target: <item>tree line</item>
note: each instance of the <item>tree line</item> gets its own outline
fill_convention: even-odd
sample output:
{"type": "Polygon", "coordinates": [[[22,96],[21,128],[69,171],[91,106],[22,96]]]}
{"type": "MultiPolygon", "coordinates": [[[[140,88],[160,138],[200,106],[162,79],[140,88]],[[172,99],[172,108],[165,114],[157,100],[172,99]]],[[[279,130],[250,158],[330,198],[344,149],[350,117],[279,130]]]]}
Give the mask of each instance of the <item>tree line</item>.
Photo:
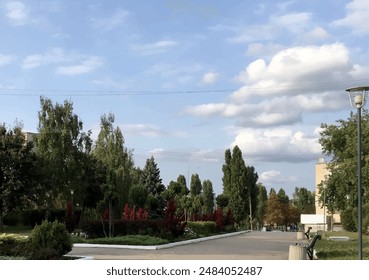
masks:
{"type": "Polygon", "coordinates": [[[109,219],[121,214],[126,205],[134,209],[145,209],[151,218],[162,218],[168,201],[175,201],[177,215],[186,221],[200,219],[213,214],[216,207],[231,214],[236,226],[260,227],[265,224],[274,225],[286,225],[298,222],[298,217],[301,212],[313,213],[314,195],[305,188],[296,188],[294,198],[290,200],[282,188],[277,194],[273,188],[268,195],[265,187],[258,180],[258,175],[254,167],[246,165],[241,151],[238,146],[226,150],[223,167],[223,193],[215,197],[213,185],[210,180],[201,180],[199,174],[192,174],[188,188],[185,175],[180,175],[166,186],[162,182],[159,168],[153,157],[148,158],[143,168],[135,166],[133,159],[133,151],[126,147],[123,134],[119,127],[114,125],[115,117],[112,113],[102,115],[100,119],[100,130],[95,142],[91,139],[91,131],[83,131],[83,123],[73,111],[73,103],[67,100],[62,103],[53,103],[49,98],[41,97],[38,115],[38,131],[31,142],[25,140],[21,123],[15,122],[14,127],[8,127],[4,124],[0,124],[0,226],[2,231],[4,217],[13,211],[29,208],[43,208],[47,209],[62,208],[68,203],[72,202],[72,207],[78,207],[83,213],[88,209],[95,209],[99,214],[108,211],[109,219]]]}

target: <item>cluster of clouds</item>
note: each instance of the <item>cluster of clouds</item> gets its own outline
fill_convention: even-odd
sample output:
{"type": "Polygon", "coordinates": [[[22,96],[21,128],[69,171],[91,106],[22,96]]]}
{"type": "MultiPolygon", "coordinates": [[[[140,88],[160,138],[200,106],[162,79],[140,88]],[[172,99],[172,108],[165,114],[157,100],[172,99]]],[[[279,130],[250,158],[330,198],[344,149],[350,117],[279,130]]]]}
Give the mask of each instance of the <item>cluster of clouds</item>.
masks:
{"type": "MultiPolygon", "coordinates": [[[[232,79],[241,86],[230,94],[229,98],[222,102],[212,102],[184,107],[185,114],[198,118],[206,119],[215,117],[234,120],[234,126],[229,130],[235,136],[230,146],[238,145],[254,157],[264,161],[301,161],[315,158],[320,155],[319,135],[317,127],[310,127],[308,131],[302,127],[307,116],[318,113],[339,111],[347,107],[347,99],[342,92],[344,88],[352,85],[352,81],[366,79],[369,75],[369,66],[353,62],[350,48],[340,41],[332,42],[335,37],[329,30],[346,29],[356,36],[369,35],[369,0],[353,0],[346,5],[346,16],[321,26],[316,24],[313,12],[283,12],[292,1],[285,2],[279,6],[280,11],[266,17],[264,23],[250,25],[242,24],[219,24],[209,28],[211,32],[226,32],[225,42],[229,44],[245,44],[245,56],[254,59],[232,79]],[[288,37],[295,39],[290,45],[276,39],[288,37]]],[[[52,48],[43,52],[30,54],[21,59],[21,68],[26,71],[47,66],[53,67],[55,74],[72,76],[90,73],[99,69],[106,63],[104,57],[97,55],[88,55],[59,48],[52,48]]],[[[178,66],[162,62],[149,67],[146,73],[158,76],[167,82],[163,87],[172,88],[176,85],[196,84],[202,86],[214,85],[225,77],[216,70],[209,69],[198,63],[192,62],[178,66]]],[[[21,1],[4,1],[1,7],[6,18],[13,26],[23,26],[27,24],[37,24],[36,12],[21,1]]],[[[146,43],[136,43],[129,46],[132,51],[145,57],[163,54],[180,46],[181,42],[168,38],[146,43]]],[[[120,8],[111,12],[110,16],[90,18],[91,26],[105,32],[110,32],[126,24],[131,15],[129,11],[120,8]]],[[[157,125],[133,124],[126,127],[128,133],[143,135],[147,137],[157,137],[167,134],[157,125]]],[[[0,67],[9,64],[16,60],[14,56],[0,53],[0,67]]],[[[57,11],[56,4],[43,9],[57,11]]],[[[262,14],[265,8],[261,4],[256,12],[262,14]]],[[[118,86],[114,80],[106,78],[110,85],[118,86]]]]}
{"type": "MultiPolygon", "coordinates": [[[[315,126],[307,127],[306,120],[313,117],[315,113],[324,114],[338,112],[348,108],[348,99],[344,92],[345,88],[355,85],[362,80],[367,80],[369,75],[369,65],[361,64],[353,61],[352,52],[344,43],[338,41],[329,43],[316,44],[316,41],[333,38],[325,28],[314,25],[312,13],[292,13],[279,16],[272,15],[265,24],[249,26],[216,25],[212,30],[238,34],[227,38],[228,43],[248,43],[248,48],[246,54],[250,57],[256,56],[263,57],[256,59],[250,63],[233,79],[242,85],[230,95],[228,101],[219,103],[208,103],[188,106],[184,109],[187,114],[204,119],[216,117],[234,120],[234,126],[230,130],[235,136],[231,146],[238,145],[250,156],[262,162],[298,162],[315,160],[321,153],[321,147],[319,143],[319,126],[324,120],[315,119],[315,126]],[[281,44],[269,43],[283,32],[293,34],[299,44],[292,46],[285,46],[281,44]],[[308,36],[312,44],[306,44],[308,36]]],[[[369,33],[367,22],[369,15],[369,2],[361,0],[354,0],[346,6],[347,15],[343,18],[329,23],[330,28],[344,27],[351,28],[353,35],[364,35],[369,33]]]]}

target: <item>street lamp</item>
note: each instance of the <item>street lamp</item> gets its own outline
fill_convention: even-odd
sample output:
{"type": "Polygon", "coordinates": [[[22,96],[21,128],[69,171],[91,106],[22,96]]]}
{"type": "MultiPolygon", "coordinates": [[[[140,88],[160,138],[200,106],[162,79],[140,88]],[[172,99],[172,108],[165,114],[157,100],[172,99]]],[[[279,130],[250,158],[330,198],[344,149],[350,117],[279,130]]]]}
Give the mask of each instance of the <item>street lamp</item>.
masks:
{"type": "Polygon", "coordinates": [[[74,204],[73,206],[74,202],[73,196],[74,194],[74,190],[72,189],[70,191],[71,195],[71,199],[72,211],[73,214],[74,210],[74,204]]]}
{"type": "Polygon", "coordinates": [[[346,89],[349,95],[350,101],[352,107],[357,108],[357,133],[358,141],[357,139],[358,151],[358,237],[359,255],[358,253],[359,260],[362,260],[362,198],[361,175],[361,109],[365,104],[367,93],[369,86],[357,86],[359,87],[354,87],[346,89]]]}

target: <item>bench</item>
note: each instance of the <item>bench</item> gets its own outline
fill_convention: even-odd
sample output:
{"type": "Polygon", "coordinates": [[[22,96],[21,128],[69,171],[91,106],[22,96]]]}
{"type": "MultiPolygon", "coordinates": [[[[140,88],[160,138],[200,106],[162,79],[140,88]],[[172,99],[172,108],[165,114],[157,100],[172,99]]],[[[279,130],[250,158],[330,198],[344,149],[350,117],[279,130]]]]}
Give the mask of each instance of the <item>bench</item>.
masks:
{"type": "Polygon", "coordinates": [[[308,227],[308,230],[304,233],[307,239],[309,239],[309,235],[310,231],[312,228],[313,227],[308,227]]]}
{"type": "Polygon", "coordinates": [[[302,246],[306,248],[307,252],[307,254],[310,260],[313,260],[314,258],[314,247],[318,239],[321,240],[321,235],[317,234],[316,234],[310,242],[311,243],[304,243],[302,244],[296,243],[296,245],[302,246]]]}

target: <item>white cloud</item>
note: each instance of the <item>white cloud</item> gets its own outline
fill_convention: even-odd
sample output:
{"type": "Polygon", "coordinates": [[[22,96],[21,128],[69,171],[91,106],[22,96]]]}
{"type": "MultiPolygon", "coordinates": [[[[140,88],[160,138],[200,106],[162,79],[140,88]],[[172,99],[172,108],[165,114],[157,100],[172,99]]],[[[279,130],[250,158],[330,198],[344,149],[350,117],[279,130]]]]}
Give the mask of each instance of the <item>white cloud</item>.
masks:
{"type": "Polygon", "coordinates": [[[180,162],[189,161],[203,162],[212,163],[217,163],[222,160],[224,155],[224,151],[213,150],[209,149],[203,149],[194,151],[188,150],[169,150],[161,148],[156,148],[149,151],[149,154],[154,156],[156,158],[164,158],[167,160],[182,161],[180,162]]]}
{"type": "Polygon", "coordinates": [[[268,57],[275,54],[276,53],[284,48],[282,45],[278,44],[274,44],[270,43],[266,44],[258,43],[251,43],[250,45],[249,43],[246,53],[246,55],[251,56],[256,56],[260,57],[260,56],[264,57],[268,57]]]}
{"type": "Polygon", "coordinates": [[[338,83],[343,79],[350,79],[349,73],[352,69],[352,65],[349,58],[349,51],[343,44],[337,43],[329,45],[296,47],[283,50],[277,53],[268,64],[262,59],[257,60],[249,64],[245,71],[242,72],[235,78],[245,84],[242,88],[234,93],[233,97],[239,100],[244,100],[253,95],[269,96],[276,95],[297,95],[306,92],[311,92],[314,85],[320,84],[321,88],[319,91],[337,89],[338,83]]]}
{"type": "Polygon", "coordinates": [[[226,39],[229,43],[245,43],[265,41],[271,41],[278,37],[280,34],[287,35],[285,34],[299,35],[306,32],[311,28],[311,23],[312,13],[302,13],[286,13],[282,15],[274,15],[270,16],[268,21],[264,24],[254,25],[217,25],[211,28],[211,30],[219,32],[220,31],[229,31],[236,34],[226,39]]]}
{"type": "Polygon", "coordinates": [[[219,77],[219,73],[213,72],[208,72],[204,74],[202,78],[202,84],[208,85],[216,83],[219,77]]]}
{"type": "Polygon", "coordinates": [[[164,130],[158,126],[157,125],[147,124],[143,124],[137,123],[139,124],[126,124],[122,125],[122,130],[123,128],[124,133],[135,135],[138,135],[151,138],[155,138],[165,136],[180,137],[178,138],[188,137],[188,133],[178,130],[172,130],[168,131],[164,130]]]}
{"type": "Polygon", "coordinates": [[[309,41],[317,41],[327,39],[329,36],[328,32],[323,28],[321,27],[315,27],[314,29],[309,32],[304,33],[304,38],[308,40],[309,41]]]}
{"type": "Polygon", "coordinates": [[[5,55],[0,53],[0,66],[3,66],[11,63],[15,58],[14,56],[10,55],[5,55]]]}
{"type": "Polygon", "coordinates": [[[102,58],[96,56],[92,56],[84,59],[77,64],[68,66],[61,66],[57,67],[56,72],[57,74],[62,75],[66,75],[70,76],[84,74],[89,73],[95,70],[103,64],[103,62],[102,58]]]}
{"type": "Polygon", "coordinates": [[[125,133],[130,134],[136,134],[151,138],[165,135],[168,134],[159,127],[155,125],[139,124],[127,124],[122,126],[125,133]]]}
{"type": "Polygon", "coordinates": [[[236,35],[231,37],[227,39],[228,42],[233,43],[247,43],[256,41],[267,40],[271,40],[275,37],[276,33],[276,28],[271,25],[256,25],[252,26],[247,26],[234,28],[237,29],[236,34],[236,35]]]}
{"type": "Polygon", "coordinates": [[[302,122],[303,118],[303,113],[320,112],[326,112],[338,110],[347,106],[347,97],[342,93],[340,94],[334,91],[327,91],[327,92],[305,95],[303,94],[290,97],[282,96],[264,99],[256,103],[212,103],[185,107],[184,112],[191,115],[204,118],[214,117],[235,118],[237,126],[246,127],[270,127],[284,125],[290,125],[302,122]]]}
{"type": "Polygon", "coordinates": [[[110,31],[115,29],[122,25],[124,23],[125,23],[130,13],[126,10],[119,8],[113,14],[108,17],[102,18],[94,18],[93,17],[92,22],[95,27],[104,31],[110,31]]]}
{"type": "Polygon", "coordinates": [[[289,176],[287,177],[283,175],[280,171],[276,170],[270,170],[268,171],[262,172],[259,177],[259,181],[263,183],[265,185],[270,185],[272,186],[282,184],[291,183],[298,181],[296,176],[289,176]]]}
{"type": "Polygon", "coordinates": [[[311,18],[311,13],[289,13],[291,14],[287,14],[280,16],[272,16],[270,19],[270,24],[273,26],[277,26],[283,30],[287,30],[292,33],[299,33],[303,32],[309,27],[309,23],[311,18]]]}
{"type": "Polygon", "coordinates": [[[73,60],[72,56],[65,53],[65,51],[59,48],[54,48],[44,54],[35,54],[27,56],[23,61],[22,66],[23,69],[31,69],[36,68],[40,66],[51,64],[66,62],[72,61],[73,60]]]}
{"type": "Polygon", "coordinates": [[[5,4],[5,12],[6,16],[11,23],[18,26],[25,25],[29,19],[29,12],[26,6],[23,2],[17,1],[12,1],[5,4]]]}
{"type": "Polygon", "coordinates": [[[93,56],[83,55],[75,53],[66,53],[63,49],[59,48],[55,48],[43,54],[33,54],[26,57],[23,61],[22,65],[22,69],[28,70],[47,65],[57,65],[56,70],[56,74],[65,75],[76,75],[88,73],[95,70],[103,64],[103,59],[97,56],[93,56]]]}
{"type": "Polygon", "coordinates": [[[178,45],[178,42],[171,40],[163,40],[152,43],[146,44],[136,44],[131,46],[131,47],[134,51],[138,52],[143,55],[152,55],[162,53],[168,51],[169,49],[174,47],[178,45]]]}
{"type": "Polygon", "coordinates": [[[309,135],[299,130],[294,130],[287,128],[275,128],[273,129],[242,129],[238,131],[232,146],[238,145],[240,149],[247,152],[247,156],[254,159],[256,161],[261,160],[267,162],[278,162],[282,161],[291,162],[301,162],[316,159],[321,153],[321,147],[318,140],[318,136],[315,129],[309,135]]]}
{"type": "Polygon", "coordinates": [[[333,22],[333,25],[338,27],[345,26],[351,28],[354,34],[364,35],[369,33],[369,24],[368,26],[369,18],[369,2],[366,0],[354,0],[346,5],[346,9],[347,13],[345,18],[340,19],[333,22]]]}

